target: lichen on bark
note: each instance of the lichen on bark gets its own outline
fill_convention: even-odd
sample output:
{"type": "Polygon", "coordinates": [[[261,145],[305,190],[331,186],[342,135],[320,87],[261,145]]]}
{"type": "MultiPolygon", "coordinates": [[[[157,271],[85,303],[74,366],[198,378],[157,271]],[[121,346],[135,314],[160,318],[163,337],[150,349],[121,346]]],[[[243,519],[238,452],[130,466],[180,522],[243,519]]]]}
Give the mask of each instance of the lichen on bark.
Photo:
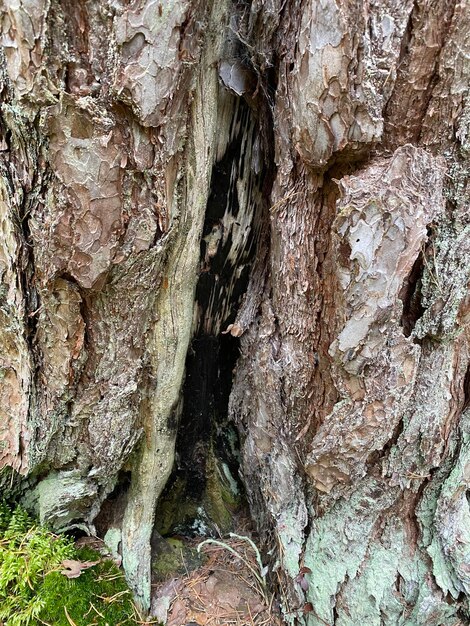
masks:
{"type": "Polygon", "coordinates": [[[205,3],[192,0],[95,2],[4,0],[0,12],[0,92],[2,99],[0,125],[0,460],[18,474],[1,473],[0,484],[22,494],[43,520],[59,529],[77,526],[94,532],[94,522],[115,502],[109,536],[121,547],[126,574],[143,608],[150,605],[150,541],[158,499],[173,466],[187,355],[193,336],[204,333],[217,342],[222,331],[241,342],[228,411],[241,436],[241,471],[251,508],[282,593],[281,602],[287,622],[303,624],[386,624],[451,626],[468,618],[469,516],[467,503],[469,310],[469,14],[466,2],[306,0],[205,3]],[[218,195],[212,179],[225,176],[231,188],[218,195]],[[196,298],[201,275],[208,285],[204,307],[196,298]],[[239,137],[240,152],[231,154],[233,137],[239,137]]]}

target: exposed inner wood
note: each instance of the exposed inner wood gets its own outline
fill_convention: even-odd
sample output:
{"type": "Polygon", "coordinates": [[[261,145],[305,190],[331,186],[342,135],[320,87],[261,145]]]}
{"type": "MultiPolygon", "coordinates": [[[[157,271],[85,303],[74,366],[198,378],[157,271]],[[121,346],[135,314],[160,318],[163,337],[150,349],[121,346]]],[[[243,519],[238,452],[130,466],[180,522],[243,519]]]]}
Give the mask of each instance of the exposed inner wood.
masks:
{"type": "Polygon", "coordinates": [[[468,403],[470,240],[469,205],[470,103],[470,13],[464,0],[389,0],[254,0],[250,2],[117,0],[4,0],[0,9],[0,454],[1,491],[20,500],[56,530],[98,531],[122,554],[125,573],[141,607],[151,605],[151,562],[168,491],[176,485],[206,512],[186,520],[217,524],[207,496],[211,479],[226,466],[233,478],[242,480],[285,620],[290,624],[452,626],[470,620],[469,408],[468,403]],[[224,450],[230,430],[236,428],[236,450],[224,450]]]}

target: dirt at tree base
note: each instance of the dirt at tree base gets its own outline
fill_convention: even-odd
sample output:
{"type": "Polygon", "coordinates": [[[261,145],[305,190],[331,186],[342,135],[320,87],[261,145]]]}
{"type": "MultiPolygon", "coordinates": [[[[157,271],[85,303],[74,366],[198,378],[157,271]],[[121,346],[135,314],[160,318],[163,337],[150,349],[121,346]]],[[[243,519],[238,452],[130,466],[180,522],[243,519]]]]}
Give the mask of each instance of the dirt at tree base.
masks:
{"type": "MultiPolygon", "coordinates": [[[[245,538],[232,537],[215,540],[221,543],[207,543],[201,546],[200,551],[204,558],[204,564],[192,570],[189,565],[184,573],[152,585],[152,614],[168,626],[186,626],[187,624],[203,626],[283,626],[274,596],[258,581],[258,576],[262,577],[254,550],[245,538]]],[[[183,564],[185,551],[193,552],[205,537],[190,539],[184,538],[181,553],[183,564]]]]}

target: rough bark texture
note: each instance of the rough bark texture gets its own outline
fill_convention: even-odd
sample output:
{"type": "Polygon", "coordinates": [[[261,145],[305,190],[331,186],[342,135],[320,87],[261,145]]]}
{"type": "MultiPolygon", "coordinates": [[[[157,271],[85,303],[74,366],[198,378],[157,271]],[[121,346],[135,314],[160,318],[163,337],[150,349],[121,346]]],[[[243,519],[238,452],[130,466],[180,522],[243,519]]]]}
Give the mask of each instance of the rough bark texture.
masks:
{"type": "Polygon", "coordinates": [[[120,546],[127,577],[143,607],[150,606],[151,536],[160,495],[173,468],[187,352],[193,337],[217,338],[225,331],[241,342],[228,409],[241,434],[241,471],[253,515],[272,559],[286,622],[299,624],[445,626],[467,623],[470,615],[470,516],[469,309],[470,239],[468,174],[470,147],[470,11],[467,0],[254,0],[247,2],[180,0],[87,0],[4,0],[0,6],[1,56],[0,221],[0,456],[3,490],[17,492],[55,528],[92,527],[116,486],[124,493],[106,527],[109,540],[120,546]]]}

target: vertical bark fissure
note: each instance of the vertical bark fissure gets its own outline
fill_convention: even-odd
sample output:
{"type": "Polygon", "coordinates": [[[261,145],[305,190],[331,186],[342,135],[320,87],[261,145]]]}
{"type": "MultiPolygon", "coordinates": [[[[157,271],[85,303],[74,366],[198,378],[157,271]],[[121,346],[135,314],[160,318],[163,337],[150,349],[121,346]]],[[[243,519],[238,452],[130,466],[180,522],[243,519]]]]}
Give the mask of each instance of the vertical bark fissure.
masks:
{"type": "Polygon", "coordinates": [[[394,148],[407,142],[419,145],[422,139],[422,129],[432,97],[434,86],[438,83],[439,61],[454,15],[456,4],[455,0],[447,0],[443,2],[432,0],[416,0],[410,13],[406,29],[401,44],[397,67],[397,74],[394,89],[384,107],[384,145],[394,148]]]}
{"type": "MultiPolygon", "coordinates": [[[[38,318],[42,304],[36,280],[35,252],[31,228],[31,221],[36,205],[44,201],[44,193],[50,180],[43,168],[43,149],[39,127],[39,115],[29,116],[23,115],[10,105],[10,98],[6,96],[3,108],[4,118],[2,122],[3,163],[2,172],[10,188],[10,215],[12,234],[16,240],[17,255],[12,267],[17,271],[17,278],[9,284],[9,289],[15,288],[20,301],[16,302],[19,327],[17,331],[22,340],[27,354],[28,384],[23,387],[28,416],[34,416],[37,412],[37,392],[40,386],[39,376],[42,363],[37,346],[37,336],[38,318]]],[[[23,472],[34,463],[35,451],[24,442],[31,439],[31,429],[24,424],[25,428],[18,441],[18,454],[23,472]]],[[[4,226],[3,235],[7,232],[4,226]]],[[[19,367],[16,373],[20,374],[19,367]]]]}
{"type": "Polygon", "coordinates": [[[42,519],[60,528],[82,523],[90,526],[107,493],[125,513],[118,521],[126,573],[141,605],[149,607],[151,540],[156,503],[173,465],[178,422],[177,456],[181,474],[191,475],[202,493],[213,451],[222,458],[220,436],[228,412],[239,428],[243,473],[253,514],[280,571],[288,620],[309,624],[452,625],[469,592],[467,471],[470,455],[468,403],[468,137],[468,13],[465,2],[433,0],[350,2],[343,0],[258,0],[208,3],[188,0],[146,1],[4,0],[0,13],[2,125],[8,128],[0,147],[0,401],[0,453],[3,462],[29,475],[30,499],[42,519]],[[304,561],[311,570],[306,591],[295,582],[304,561]],[[448,163],[443,208],[442,192],[443,159],[448,163]],[[314,610],[303,615],[303,602],[314,610]]]}
{"type": "MultiPolygon", "coordinates": [[[[246,294],[254,260],[258,255],[266,208],[265,194],[269,170],[258,121],[244,100],[222,89],[220,107],[231,110],[227,145],[213,167],[201,241],[200,269],[195,295],[193,334],[186,360],[185,380],[182,391],[182,412],[179,422],[176,448],[177,467],[160,504],[164,510],[174,490],[188,504],[180,509],[178,518],[171,521],[172,530],[207,533],[230,527],[230,514],[226,515],[217,502],[217,494],[210,491],[214,489],[214,473],[218,474],[218,481],[226,481],[225,490],[238,489],[238,452],[237,435],[228,418],[228,406],[232,383],[232,375],[239,353],[239,336],[244,329],[236,322],[242,300],[246,294]]],[[[168,518],[159,530],[168,532],[168,518]]]]}
{"type": "Polygon", "coordinates": [[[417,322],[424,312],[421,299],[421,284],[425,260],[424,262],[425,251],[421,250],[403,286],[399,296],[403,303],[403,311],[401,321],[403,328],[404,335],[409,338],[417,322]]]}

